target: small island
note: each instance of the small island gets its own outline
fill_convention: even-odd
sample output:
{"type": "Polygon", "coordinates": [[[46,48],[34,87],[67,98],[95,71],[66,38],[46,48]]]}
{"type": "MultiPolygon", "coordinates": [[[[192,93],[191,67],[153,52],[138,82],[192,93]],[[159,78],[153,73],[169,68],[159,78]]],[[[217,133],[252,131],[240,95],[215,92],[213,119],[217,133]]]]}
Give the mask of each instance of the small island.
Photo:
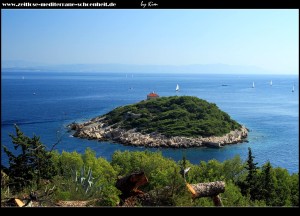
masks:
{"type": "Polygon", "coordinates": [[[68,126],[71,130],[75,130],[74,137],[90,139],[95,139],[101,141],[112,141],[126,145],[152,147],[181,148],[200,147],[205,146],[218,148],[228,144],[240,143],[246,141],[248,133],[248,129],[234,120],[226,113],[220,110],[216,104],[191,96],[171,96],[169,97],[161,97],[149,98],[138,103],[119,107],[106,114],[92,119],[83,123],[73,123],[68,126]]]}

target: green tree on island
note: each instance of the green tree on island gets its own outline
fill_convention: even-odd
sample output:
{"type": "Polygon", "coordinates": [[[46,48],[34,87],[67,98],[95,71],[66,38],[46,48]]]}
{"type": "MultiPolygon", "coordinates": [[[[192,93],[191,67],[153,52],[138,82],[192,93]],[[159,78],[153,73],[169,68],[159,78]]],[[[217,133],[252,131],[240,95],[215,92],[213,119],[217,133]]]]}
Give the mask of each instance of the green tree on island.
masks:
{"type": "Polygon", "coordinates": [[[230,131],[241,128],[240,124],[234,120],[226,113],[220,110],[216,104],[207,102],[205,100],[190,96],[172,96],[168,97],[163,97],[150,100],[145,100],[135,104],[119,107],[100,117],[105,117],[108,125],[114,125],[114,127],[120,127],[126,129],[131,129],[135,128],[140,132],[150,133],[153,132],[158,132],[168,136],[183,136],[190,137],[201,136],[205,137],[212,136],[220,136],[230,132],[230,131]]]}

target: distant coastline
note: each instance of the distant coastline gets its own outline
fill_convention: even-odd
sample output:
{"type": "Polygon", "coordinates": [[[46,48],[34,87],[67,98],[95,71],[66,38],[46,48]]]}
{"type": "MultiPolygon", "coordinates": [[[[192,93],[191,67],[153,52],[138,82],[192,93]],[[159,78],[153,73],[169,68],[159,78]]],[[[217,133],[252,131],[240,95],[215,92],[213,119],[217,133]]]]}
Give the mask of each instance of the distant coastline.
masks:
{"type": "Polygon", "coordinates": [[[96,72],[103,73],[103,72],[112,73],[164,73],[168,74],[173,73],[210,74],[239,74],[243,71],[243,74],[270,74],[273,72],[259,67],[253,66],[234,65],[222,64],[202,64],[180,65],[146,65],[124,64],[56,64],[51,64],[47,65],[43,64],[33,63],[6,62],[4,61],[1,67],[2,71],[17,72],[15,71],[32,72],[96,72]]]}

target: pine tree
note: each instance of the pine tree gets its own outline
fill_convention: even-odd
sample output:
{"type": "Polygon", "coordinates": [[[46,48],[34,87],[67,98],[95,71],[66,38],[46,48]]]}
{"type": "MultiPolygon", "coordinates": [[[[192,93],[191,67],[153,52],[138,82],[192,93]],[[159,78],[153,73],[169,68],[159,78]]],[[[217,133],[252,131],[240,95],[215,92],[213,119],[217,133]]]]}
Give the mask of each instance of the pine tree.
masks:
{"type": "Polygon", "coordinates": [[[255,177],[255,175],[257,171],[257,163],[254,163],[254,158],[255,158],[252,154],[251,148],[249,146],[248,149],[248,156],[247,165],[246,169],[248,170],[248,174],[246,180],[248,182],[253,182],[255,177]]]}
{"type": "Polygon", "coordinates": [[[264,200],[265,200],[267,205],[272,205],[272,199],[274,195],[275,186],[274,185],[274,177],[272,173],[272,167],[269,161],[262,167],[263,185],[262,193],[264,200]]]}
{"type": "Polygon", "coordinates": [[[246,188],[250,195],[251,200],[255,200],[259,194],[259,188],[257,182],[258,178],[257,177],[257,163],[254,163],[254,158],[255,158],[252,154],[251,148],[249,146],[248,149],[248,157],[246,169],[248,170],[248,173],[246,179],[246,188]]]}
{"type": "MultiPolygon", "coordinates": [[[[4,146],[4,151],[7,155],[9,160],[9,167],[5,169],[8,175],[10,180],[9,184],[17,191],[29,185],[35,184],[39,185],[41,179],[51,179],[56,173],[55,167],[53,165],[51,158],[51,153],[47,151],[45,146],[40,142],[40,138],[34,135],[34,137],[30,138],[24,135],[17,125],[15,125],[16,135],[11,134],[9,135],[12,139],[12,143],[14,144],[14,149],[19,151],[19,155],[15,155],[4,146]]],[[[3,165],[0,166],[4,167],[3,165]]]]}

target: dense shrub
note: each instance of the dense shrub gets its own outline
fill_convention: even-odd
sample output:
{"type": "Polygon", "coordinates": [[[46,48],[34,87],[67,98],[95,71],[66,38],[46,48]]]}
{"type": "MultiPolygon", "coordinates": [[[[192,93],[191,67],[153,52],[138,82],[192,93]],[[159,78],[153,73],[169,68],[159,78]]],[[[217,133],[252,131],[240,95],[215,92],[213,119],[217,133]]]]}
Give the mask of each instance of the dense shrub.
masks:
{"type": "Polygon", "coordinates": [[[220,136],[230,132],[231,130],[238,129],[242,126],[231,118],[229,115],[218,108],[216,104],[205,101],[196,97],[188,96],[173,96],[171,97],[163,97],[151,100],[142,101],[136,104],[119,107],[105,115],[108,124],[113,124],[117,123],[121,128],[129,129],[136,128],[138,131],[147,133],[158,132],[168,136],[185,136],[187,137],[202,136],[206,137],[215,135],[220,136]],[[136,114],[137,117],[133,117],[127,114],[130,113],[136,114]]]}

